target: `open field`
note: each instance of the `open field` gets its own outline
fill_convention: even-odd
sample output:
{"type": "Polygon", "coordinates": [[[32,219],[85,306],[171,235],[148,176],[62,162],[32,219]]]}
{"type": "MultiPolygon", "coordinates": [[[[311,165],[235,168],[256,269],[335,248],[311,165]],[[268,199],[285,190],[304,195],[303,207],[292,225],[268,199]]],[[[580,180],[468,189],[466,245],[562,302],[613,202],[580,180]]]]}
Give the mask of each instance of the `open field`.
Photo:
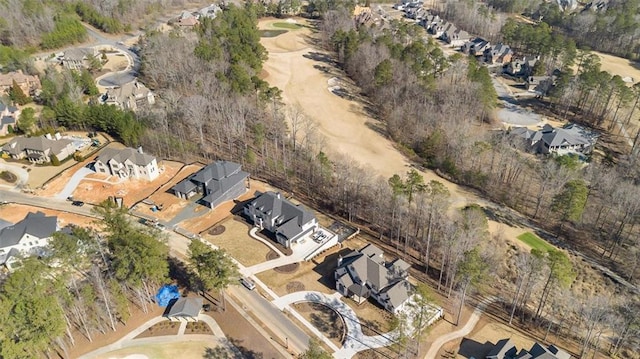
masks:
{"type": "Polygon", "coordinates": [[[526,232],[516,237],[521,241],[525,243],[532,248],[540,250],[544,252],[547,252],[551,250],[555,249],[555,247],[537,236],[529,232],[526,232]]]}
{"type": "Polygon", "coordinates": [[[267,261],[267,254],[272,251],[268,247],[256,240],[250,237],[248,233],[252,227],[249,223],[244,222],[242,218],[232,217],[216,225],[224,227],[224,231],[221,234],[213,235],[208,232],[202,234],[203,239],[210,242],[223,249],[230,255],[245,266],[250,266],[267,261]]]}
{"type": "Polygon", "coordinates": [[[128,207],[146,198],[150,195],[160,186],[174,177],[182,165],[181,163],[168,161],[163,161],[158,164],[160,172],[159,177],[152,181],[133,179],[119,180],[113,176],[109,176],[102,174],[91,174],[92,177],[103,177],[101,178],[86,178],[81,180],[72,195],[74,199],[83,201],[88,203],[97,204],[112,196],[123,197],[125,206],[128,207]]]}
{"type": "MultiPolygon", "coordinates": [[[[167,343],[158,343],[138,345],[97,356],[95,359],[164,359],[187,358],[205,358],[209,357],[214,358],[222,357],[217,355],[214,350],[217,346],[217,343],[212,341],[189,341],[187,337],[184,341],[179,341],[167,343]],[[207,356],[210,352],[212,356],[207,356]]],[[[226,352],[231,355],[231,351],[226,352]]]]}

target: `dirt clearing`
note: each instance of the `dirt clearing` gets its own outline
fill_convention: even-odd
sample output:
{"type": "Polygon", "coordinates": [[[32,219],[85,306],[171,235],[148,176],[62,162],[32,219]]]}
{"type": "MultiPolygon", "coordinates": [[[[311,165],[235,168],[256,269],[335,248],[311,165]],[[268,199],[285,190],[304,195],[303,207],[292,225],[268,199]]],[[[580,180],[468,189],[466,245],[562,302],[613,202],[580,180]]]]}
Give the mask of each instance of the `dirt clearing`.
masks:
{"type": "Polygon", "coordinates": [[[60,227],[64,227],[70,224],[85,227],[97,228],[94,218],[87,217],[75,214],[68,213],[49,209],[37,208],[29,206],[17,204],[8,204],[4,205],[0,205],[0,219],[10,222],[14,224],[24,219],[29,212],[42,212],[49,216],[58,216],[58,223],[60,227]]]}

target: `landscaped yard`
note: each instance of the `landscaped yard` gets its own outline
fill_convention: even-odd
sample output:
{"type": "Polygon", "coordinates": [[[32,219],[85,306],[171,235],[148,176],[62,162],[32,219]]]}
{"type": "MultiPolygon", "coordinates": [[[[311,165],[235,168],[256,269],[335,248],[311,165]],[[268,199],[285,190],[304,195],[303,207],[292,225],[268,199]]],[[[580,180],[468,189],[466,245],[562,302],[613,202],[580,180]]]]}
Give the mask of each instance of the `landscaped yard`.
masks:
{"type": "Polygon", "coordinates": [[[388,332],[393,329],[393,314],[374,304],[373,299],[366,301],[359,305],[353,300],[349,298],[342,297],[341,300],[351,307],[356,313],[361,322],[362,328],[364,335],[371,336],[380,335],[388,332]]]}
{"type": "Polygon", "coordinates": [[[521,241],[525,243],[532,248],[540,250],[544,252],[548,252],[549,251],[555,249],[555,247],[549,243],[530,232],[526,232],[516,237],[521,241]]]}
{"type": "Polygon", "coordinates": [[[180,323],[178,322],[163,321],[152,326],[137,336],[136,339],[141,338],[151,337],[158,336],[177,335],[179,330],[180,323]]]}
{"type": "Polygon", "coordinates": [[[95,357],[97,359],[121,359],[132,358],[140,359],[144,358],[155,359],[196,358],[233,358],[234,354],[227,346],[216,341],[191,341],[187,338],[182,342],[157,343],[134,346],[100,355],[95,357]]]}
{"type": "Polygon", "coordinates": [[[268,247],[256,240],[250,237],[248,233],[252,226],[237,217],[231,217],[206,232],[202,233],[202,238],[207,241],[214,244],[220,248],[225,250],[229,255],[237,260],[245,266],[250,266],[261,263],[267,260],[267,254],[271,251],[268,247]]]}

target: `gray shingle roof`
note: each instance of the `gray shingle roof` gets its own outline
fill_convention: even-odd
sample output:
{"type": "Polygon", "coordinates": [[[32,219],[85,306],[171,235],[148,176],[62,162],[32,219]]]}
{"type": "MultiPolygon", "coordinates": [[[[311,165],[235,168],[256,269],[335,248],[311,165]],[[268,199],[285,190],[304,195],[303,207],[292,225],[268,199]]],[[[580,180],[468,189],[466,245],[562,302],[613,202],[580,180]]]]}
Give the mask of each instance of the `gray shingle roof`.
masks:
{"type": "Polygon", "coordinates": [[[389,302],[392,304],[393,308],[397,308],[401,305],[410,297],[411,293],[411,286],[409,282],[405,280],[402,280],[395,283],[384,289],[384,293],[385,291],[389,297],[389,302]]]}
{"type": "Polygon", "coordinates": [[[197,188],[204,185],[208,193],[202,198],[204,202],[213,203],[238,184],[246,179],[250,174],[241,170],[241,165],[233,162],[225,161],[217,161],[206,166],[197,172],[179,182],[172,188],[174,192],[184,193],[186,194],[193,191],[197,188]]]}
{"type": "Polygon", "coordinates": [[[167,317],[197,317],[201,310],[203,305],[203,298],[186,298],[182,297],[177,300],[172,306],[167,314],[167,317]]]}
{"type": "Polygon", "coordinates": [[[30,213],[21,221],[12,226],[8,226],[0,230],[0,248],[5,248],[11,246],[16,245],[25,234],[28,234],[38,238],[49,238],[57,229],[57,216],[47,216],[42,212],[37,212],[35,213],[30,213]]]}
{"type": "Polygon", "coordinates": [[[74,141],[68,139],[50,140],[44,137],[16,137],[9,142],[9,143],[2,147],[3,150],[11,154],[17,154],[27,149],[35,150],[43,152],[50,149],[52,153],[59,153],[64,148],[74,141]]]}
{"type": "Polygon", "coordinates": [[[272,192],[265,192],[260,195],[250,203],[250,205],[261,210],[269,215],[271,219],[275,219],[277,233],[282,235],[286,238],[291,239],[302,233],[302,226],[310,222],[315,218],[315,214],[302,206],[293,204],[278,193],[272,192]]]}
{"type": "Polygon", "coordinates": [[[0,120],[0,127],[7,125],[12,125],[16,123],[16,121],[15,117],[11,116],[2,116],[2,117],[0,120]]]}
{"type": "Polygon", "coordinates": [[[110,148],[105,148],[98,157],[97,160],[102,162],[106,164],[110,161],[113,160],[119,163],[123,163],[128,160],[139,166],[146,166],[156,158],[154,156],[142,153],[135,149],[131,148],[118,149],[110,148]]]}
{"type": "Polygon", "coordinates": [[[487,359],[504,359],[507,354],[509,358],[515,357],[517,354],[517,350],[514,344],[509,337],[505,339],[499,340],[496,344],[486,356],[487,359]]]}

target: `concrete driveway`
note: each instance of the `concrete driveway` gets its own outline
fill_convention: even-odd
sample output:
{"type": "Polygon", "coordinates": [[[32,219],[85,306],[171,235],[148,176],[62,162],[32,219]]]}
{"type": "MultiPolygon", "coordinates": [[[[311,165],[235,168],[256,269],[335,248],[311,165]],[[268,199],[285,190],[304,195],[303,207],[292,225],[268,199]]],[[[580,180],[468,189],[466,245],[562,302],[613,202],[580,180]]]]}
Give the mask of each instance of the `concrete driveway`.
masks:
{"type": "Polygon", "coordinates": [[[76,171],[69,181],[65,186],[64,189],[55,196],[56,199],[65,199],[71,196],[83,178],[92,173],[94,173],[94,171],[86,167],[83,167],[76,171]]]}

